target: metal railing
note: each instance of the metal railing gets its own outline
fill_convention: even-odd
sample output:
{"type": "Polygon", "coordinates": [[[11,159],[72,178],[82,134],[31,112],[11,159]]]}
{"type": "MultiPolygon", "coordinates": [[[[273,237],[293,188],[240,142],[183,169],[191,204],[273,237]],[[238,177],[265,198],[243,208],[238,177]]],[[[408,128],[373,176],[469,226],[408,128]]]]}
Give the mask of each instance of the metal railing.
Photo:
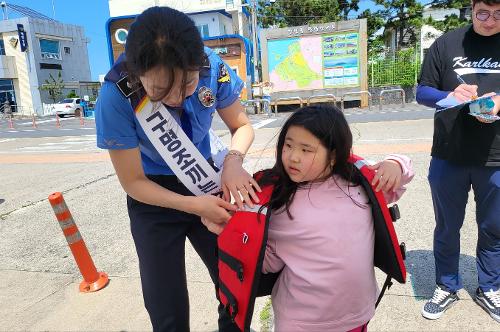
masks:
{"type": "Polygon", "coordinates": [[[388,89],[380,91],[379,100],[379,110],[383,109],[382,108],[382,105],[383,95],[387,93],[391,93],[396,92],[401,93],[402,103],[403,108],[405,105],[405,92],[403,89],[399,88],[395,88],[393,89],[388,89]]]}
{"type": "MultiPolygon", "coordinates": [[[[258,105],[262,104],[263,105],[259,108],[261,109],[264,109],[269,111],[267,112],[269,116],[272,114],[271,105],[271,101],[268,99],[249,99],[251,100],[246,100],[241,102],[246,106],[252,105],[257,108],[258,111],[258,105]],[[266,106],[267,104],[267,108],[266,106]]],[[[256,114],[258,113],[256,110],[256,114]]]]}
{"type": "Polygon", "coordinates": [[[370,111],[371,109],[372,100],[372,95],[369,91],[365,90],[361,90],[363,91],[357,91],[344,93],[341,98],[341,110],[344,111],[344,107],[345,97],[347,96],[351,96],[358,95],[363,96],[364,94],[368,95],[368,107],[370,111]]]}
{"type": "Polygon", "coordinates": [[[315,95],[311,96],[307,99],[307,103],[308,107],[311,103],[311,100],[318,99],[326,99],[331,98],[333,103],[335,104],[337,101],[337,99],[335,95],[331,94],[324,94],[322,95],[315,95]]]}
{"type": "Polygon", "coordinates": [[[289,101],[298,100],[300,104],[300,107],[303,107],[304,104],[303,99],[297,96],[298,97],[284,97],[276,99],[273,103],[274,105],[275,113],[278,114],[278,102],[283,101],[289,101]]]}

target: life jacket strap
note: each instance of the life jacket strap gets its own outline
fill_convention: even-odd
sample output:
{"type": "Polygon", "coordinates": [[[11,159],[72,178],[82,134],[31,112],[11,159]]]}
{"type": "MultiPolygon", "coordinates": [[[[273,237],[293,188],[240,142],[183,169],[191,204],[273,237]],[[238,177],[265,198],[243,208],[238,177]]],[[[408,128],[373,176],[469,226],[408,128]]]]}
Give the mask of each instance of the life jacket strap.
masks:
{"type": "Polygon", "coordinates": [[[223,295],[225,296],[228,302],[226,309],[230,315],[230,316],[234,323],[234,320],[238,312],[238,308],[237,301],[235,297],[230,291],[224,283],[219,279],[218,286],[223,295]]]}
{"type": "Polygon", "coordinates": [[[236,274],[238,278],[242,283],[244,279],[243,277],[244,273],[243,266],[242,262],[219,248],[218,251],[218,256],[220,260],[221,261],[232,269],[236,274]]]}
{"type": "Polygon", "coordinates": [[[388,275],[384,283],[381,291],[376,302],[375,307],[376,308],[381,300],[386,290],[386,289],[390,289],[390,288],[393,284],[393,283],[390,276],[388,275]]]}

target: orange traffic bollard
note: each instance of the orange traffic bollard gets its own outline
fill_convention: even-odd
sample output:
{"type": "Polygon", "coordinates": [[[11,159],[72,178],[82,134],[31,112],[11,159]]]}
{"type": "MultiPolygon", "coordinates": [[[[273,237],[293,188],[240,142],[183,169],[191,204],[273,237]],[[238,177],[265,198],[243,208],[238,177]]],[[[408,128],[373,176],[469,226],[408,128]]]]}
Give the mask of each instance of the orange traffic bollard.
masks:
{"type": "Polygon", "coordinates": [[[69,246],[84,280],[80,284],[79,288],[80,292],[95,292],[105,287],[109,281],[108,275],[106,273],[97,271],[83,239],[64,200],[61,192],[52,193],[48,198],[53,209],[60,226],[65,236],[69,246]]]}

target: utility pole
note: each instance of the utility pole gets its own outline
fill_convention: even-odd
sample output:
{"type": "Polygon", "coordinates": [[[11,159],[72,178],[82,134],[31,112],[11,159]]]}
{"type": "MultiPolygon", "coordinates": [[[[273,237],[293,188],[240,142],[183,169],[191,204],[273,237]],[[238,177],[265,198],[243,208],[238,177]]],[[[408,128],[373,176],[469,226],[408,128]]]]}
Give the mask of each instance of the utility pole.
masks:
{"type": "Polygon", "coordinates": [[[7,5],[5,1],[2,1],[1,4],[0,3],[3,13],[3,20],[8,20],[8,18],[7,5]]]}
{"type": "Polygon", "coordinates": [[[256,83],[260,82],[260,77],[258,68],[259,66],[258,40],[258,35],[257,31],[258,27],[257,20],[257,0],[252,0],[252,19],[253,43],[253,49],[254,59],[253,63],[254,67],[254,75],[256,82],[256,83]]]}
{"type": "Polygon", "coordinates": [[[52,0],[52,4],[53,18],[55,21],[55,7],[54,0],[52,0]]]}

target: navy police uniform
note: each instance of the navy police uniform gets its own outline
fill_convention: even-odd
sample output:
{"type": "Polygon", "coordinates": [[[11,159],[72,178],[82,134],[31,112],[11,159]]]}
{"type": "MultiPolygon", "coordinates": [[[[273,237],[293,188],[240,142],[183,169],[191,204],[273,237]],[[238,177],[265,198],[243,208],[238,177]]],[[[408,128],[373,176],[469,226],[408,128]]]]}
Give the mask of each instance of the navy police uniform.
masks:
{"type": "MultiPolygon", "coordinates": [[[[185,264],[185,241],[187,237],[207,267],[214,284],[217,280],[216,236],[207,230],[198,216],[175,210],[145,204],[127,196],[128,211],[131,223],[131,229],[139,259],[139,264],[144,300],[155,331],[189,331],[189,308],[185,264]]],[[[96,107],[97,146],[104,149],[129,149],[139,147],[144,171],[148,178],[167,189],[183,195],[192,195],[184,185],[177,180],[172,171],[155,149],[141,127],[134,113],[134,109],[145,92],[140,86],[134,87],[127,82],[127,74],[124,69],[124,57],[122,54],[105,78],[96,107]]],[[[210,160],[210,146],[209,131],[214,113],[218,109],[226,108],[237,100],[243,87],[243,81],[211,50],[205,47],[206,65],[201,71],[199,83],[195,93],[184,100],[180,119],[177,111],[171,113],[187,135],[205,158],[210,160]]],[[[220,307],[219,330],[237,330],[220,307]]]]}

